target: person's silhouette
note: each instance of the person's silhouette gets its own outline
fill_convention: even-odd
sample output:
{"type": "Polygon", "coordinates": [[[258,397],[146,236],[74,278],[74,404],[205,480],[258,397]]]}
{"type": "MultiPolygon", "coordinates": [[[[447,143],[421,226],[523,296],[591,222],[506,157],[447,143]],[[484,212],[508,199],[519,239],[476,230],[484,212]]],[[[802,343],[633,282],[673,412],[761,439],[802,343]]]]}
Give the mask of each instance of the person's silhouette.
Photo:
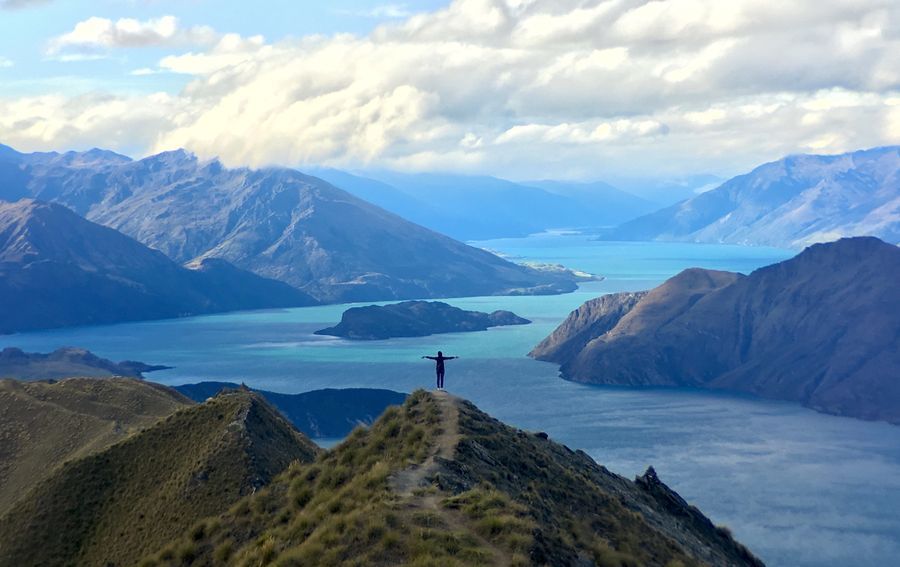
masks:
{"type": "Polygon", "coordinates": [[[444,361],[460,358],[456,356],[445,357],[441,351],[438,351],[437,356],[424,356],[421,358],[433,360],[436,362],[436,367],[437,389],[442,390],[444,386],[444,382],[445,368],[444,361]]]}

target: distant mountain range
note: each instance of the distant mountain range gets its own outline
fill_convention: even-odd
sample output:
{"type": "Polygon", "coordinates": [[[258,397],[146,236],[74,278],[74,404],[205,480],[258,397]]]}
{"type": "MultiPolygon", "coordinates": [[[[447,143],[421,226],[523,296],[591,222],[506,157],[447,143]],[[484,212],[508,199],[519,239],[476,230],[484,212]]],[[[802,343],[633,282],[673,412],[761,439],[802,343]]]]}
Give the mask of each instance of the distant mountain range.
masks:
{"type": "Polygon", "coordinates": [[[394,172],[373,172],[357,175],[334,169],[321,168],[310,170],[314,174],[364,199],[421,225],[462,240],[523,236],[553,228],[567,228],[613,226],[656,209],[656,204],[601,182],[590,183],[539,181],[517,183],[493,177],[441,174],[405,174],[394,172]]]}
{"type": "Polygon", "coordinates": [[[599,384],[682,386],[724,389],[798,402],[823,412],[900,423],[900,248],[871,237],[857,237],[812,246],[790,260],[756,270],[749,275],[689,268],[650,292],[613,294],[590,301],[578,309],[552,334],[532,351],[532,357],[561,364],[562,377],[575,381],[599,384]]]}
{"type": "Polygon", "coordinates": [[[178,265],[164,255],[114,230],[88,221],[61,205],[24,199],[15,203],[0,203],[0,333],[58,327],[163,318],[236,310],[310,305],[316,302],[306,294],[284,283],[256,276],[217,259],[205,260],[188,269],[178,265]]]}
{"type": "Polygon", "coordinates": [[[261,276],[283,281],[324,302],[524,293],[555,293],[574,290],[576,278],[567,273],[539,271],[512,263],[412,223],[314,177],[287,168],[229,169],[216,160],[203,162],[183,151],[168,152],[136,161],[108,151],[22,154],[6,147],[0,149],[0,199],[11,201],[29,197],[62,204],[91,220],[119,231],[183,264],[221,259],[261,276]]]}
{"type": "Polygon", "coordinates": [[[893,244],[900,243],[900,145],[831,156],[809,155],[792,156],[760,166],[749,173],[731,179],[715,189],[603,232],[603,238],[614,240],[664,240],[802,248],[812,243],[830,241],[846,236],[875,236],[893,244]]]}

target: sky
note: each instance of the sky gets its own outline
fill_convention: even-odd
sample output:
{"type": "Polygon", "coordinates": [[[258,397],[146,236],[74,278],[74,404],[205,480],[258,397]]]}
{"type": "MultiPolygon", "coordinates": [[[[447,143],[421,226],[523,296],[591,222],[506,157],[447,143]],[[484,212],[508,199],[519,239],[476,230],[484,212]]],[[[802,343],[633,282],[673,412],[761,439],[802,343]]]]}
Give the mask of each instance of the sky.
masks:
{"type": "Polygon", "coordinates": [[[793,153],[836,153],[900,142],[900,3],[895,0],[728,0],[470,0],[383,3],[363,0],[234,2],[219,0],[0,0],[0,142],[24,151],[107,148],[138,157],[181,147],[232,166],[319,165],[349,169],[383,169],[491,174],[512,179],[599,179],[638,175],[662,177],[702,173],[730,176],[793,153]]]}

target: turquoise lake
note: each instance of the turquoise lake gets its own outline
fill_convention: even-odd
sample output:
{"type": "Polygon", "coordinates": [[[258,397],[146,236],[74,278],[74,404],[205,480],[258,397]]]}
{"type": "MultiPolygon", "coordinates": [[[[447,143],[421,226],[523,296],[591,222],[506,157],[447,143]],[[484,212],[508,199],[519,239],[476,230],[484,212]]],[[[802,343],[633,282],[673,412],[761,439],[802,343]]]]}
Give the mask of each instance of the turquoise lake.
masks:
{"type": "Polygon", "coordinates": [[[579,385],[559,379],[556,365],[529,360],[525,354],[583,301],[608,292],[648,289],[689,266],[747,272],[794,255],[779,249],[694,244],[597,242],[576,234],[543,234],[521,239],[502,239],[475,243],[515,259],[556,263],[605,276],[605,281],[585,283],[575,294],[538,297],[483,297],[446,300],[457,307],[481,310],[507,309],[534,321],[531,325],[499,328],[483,332],[365,342],[315,336],[312,331],[337,323],[346,305],[241,313],[1,336],[0,345],[45,352],[63,346],[80,346],[113,360],[130,359],[176,367],[149,376],[167,385],[209,380],[242,381],[253,387],[291,393],[327,387],[378,387],[404,391],[433,386],[433,366],[419,357],[440,350],[463,358],[448,363],[447,387],[496,417],[524,429],[547,431],[554,440],[582,449],[613,471],[632,478],[652,463],[662,479],[719,524],[723,524],[771,566],[896,565],[900,556],[900,427],[820,414],[793,404],[704,391],[616,388],[579,385]]]}

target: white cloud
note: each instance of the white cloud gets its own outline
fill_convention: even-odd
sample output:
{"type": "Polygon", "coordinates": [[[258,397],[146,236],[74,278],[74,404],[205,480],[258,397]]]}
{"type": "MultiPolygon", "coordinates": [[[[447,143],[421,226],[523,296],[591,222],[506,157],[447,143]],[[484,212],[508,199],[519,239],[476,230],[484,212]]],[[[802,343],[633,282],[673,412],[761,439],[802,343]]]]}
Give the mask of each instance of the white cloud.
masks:
{"type": "Polygon", "coordinates": [[[216,41],[217,35],[212,28],[205,26],[181,27],[175,16],[164,16],[159,18],[142,21],[130,18],[123,18],[116,21],[107,18],[93,17],[77,23],[71,31],[52,39],[48,46],[48,53],[54,55],[66,50],[93,52],[119,48],[155,47],[162,46],[208,45],[216,41]]]}
{"type": "Polygon", "coordinates": [[[778,4],[756,0],[676,0],[647,2],[638,0],[457,0],[446,8],[382,25],[367,36],[314,36],[268,43],[262,38],[194,32],[164,18],[142,22],[102,21],[70,33],[65,45],[106,49],[127,45],[193,45],[191,52],[166,56],[155,69],[139,69],[135,74],[168,71],[193,77],[185,90],[166,99],[163,112],[155,113],[143,97],[109,95],[96,101],[104,110],[85,119],[91,99],[0,100],[0,139],[27,147],[59,147],[82,139],[88,146],[117,140],[113,124],[126,129],[134,121],[131,140],[147,152],[184,146],[204,156],[219,155],[230,164],[321,163],[337,166],[372,164],[388,167],[464,169],[525,177],[582,174],[598,178],[604,171],[673,174],[702,170],[731,173],[781,155],[801,151],[837,151],[900,142],[899,108],[888,101],[900,100],[900,3],[883,0],[798,1],[778,4]],[[24,113],[32,127],[17,130],[12,126],[24,113]],[[56,132],[60,141],[50,144],[47,132],[56,132]]]}
{"type": "Polygon", "coordinates": [[[12,60],[5,57],[0,56],[0,68],[8,68],[14,66],[14,62],[12,60]]]}
{"type": "Polygon", "coordinates": [[[340,10],[339,14],[378,19],[399,19],[406,18],[414,14],[405,3],[393,4],[385,4],[379,5],[367,10],[359,10],[355,11],[349,10],[340,10]]]}

